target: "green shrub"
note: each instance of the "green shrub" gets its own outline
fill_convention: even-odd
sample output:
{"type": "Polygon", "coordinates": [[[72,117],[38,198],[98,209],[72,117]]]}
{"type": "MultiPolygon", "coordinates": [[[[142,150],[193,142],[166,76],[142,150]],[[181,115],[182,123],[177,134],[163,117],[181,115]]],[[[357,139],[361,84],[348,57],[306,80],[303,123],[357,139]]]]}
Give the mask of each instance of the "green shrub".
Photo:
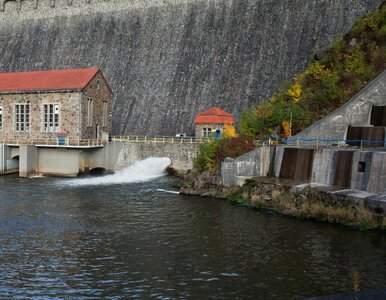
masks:
{"type": "Polygon", "coordinates": [[[199,172],[207,171],[211,171],[214,169],[215,165],[214,156],[215,150],[217,146],[217,141],[215,140],[211,140],[206,143],[201,144],[200,147],[199,153],[194,162],[194,168],[199,172]]]}
{"type": "Polygon", "coordinates": [[[238,136],[234,137],[225,137],[218,140],[211,140],[201,145],[199,152],[194,162],[194,169],[200,172],[207,171],[218,172],[220,168],[221,161],[228,157],[235,158],[248,152],[255,148],[252,138],[245,136],[238,136]]]}

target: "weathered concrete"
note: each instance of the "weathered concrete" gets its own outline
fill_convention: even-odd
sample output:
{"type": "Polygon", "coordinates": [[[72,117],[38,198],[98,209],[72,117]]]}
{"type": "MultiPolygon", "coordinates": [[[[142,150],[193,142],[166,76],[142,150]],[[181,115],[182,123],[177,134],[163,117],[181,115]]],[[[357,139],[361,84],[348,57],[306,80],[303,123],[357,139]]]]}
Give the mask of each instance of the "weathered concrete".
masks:
{"type": "Polygon", "coordinates": [[[173,143],[151,142],[141,143],[125,142],[116,163],[115,168],[117,169],[125,167],[132,164],[136,161],[151,157],[165,157],[170,158],[172,162],[171,167],[179,171],[186,171],[193,168],[193,162],[199,150],[200,144],[190,143],[173,143]]]}
{"type": "Polygon", "coordinates": [[[274,147],[263,146],[246,154],[235,159],[230,158],[226,158],[221,164],[221,171],[222,185],[227,187],[234,185],[240,185],[244,184],[245,180],[252,177],[257,176],[267,176],[269,172],[270,162],[272,158],[273,151],[274,147]]]}
{"type": "Polygon", "coordinates": [[[362,152],[356,152],[353,159],[353,165],[351,179],[351,187],[355,189],[361,190],[365,190],[369,192],[376,193],[381,193],[386,194],[386,152],[372,152],[364,151],[362,152]],[[365,172],[359,172],[358,169],[359,162],[365,162],[365,172]]]}
{"type": "Polygon", "coordinates": [[[20,151],[19,147],[9,147],[8,145],[8,155],[6,159],[6,170],[5,174],[7,173],[11,173],[18,172],[19,170],[19,161],[20,151]]]}
{"type": "MultiPolygon", "coordinates": [[[[84,160],[83,151],[78,149],[56,148],[36,148],[38,151],[38,155],[39,163],[37,167],[36,165],[35,172],[37,173],[53,175],[73,177],[77,176],[79,172],[84,172],[86,166],[83,161],[84,160]]],[[[18,175],[23,176],[21,173],[18,175]]]]}
{"type": "MultiPolygon", "coordinates": [[[[20,155],[19,176],[22,177],[27,177],[32,174],[35,173],[39,165],[39,160],[40,156],[37,148],[33,145],[20,145],[20,155]]],[[[62,159],[61,157],[57,157],[55,162],[60,163],[60,160],[56,160],[58,159],[62,159]]],[[[64,161],[62,160],[61,162],[66,164],[70,162],[64,161]]]]}
{"type": "Polygon", "coordinates": [[[386,194],[382,194],[384,195],[373,195],[365,198],[364,201],[364,206],[380,214],[382,214],[386,215],[386,194]]]}
{"type": "Polygon", "coordinates": [[[13,173],[18,171],[19,169],[19,147],[14,147],[2,144],[0,144],[0,175],[3,174],[13,173]]]}
{"type": "MultiPolygon", "coordinates": [[[[346,175],[349,180],[348,182],[350,190],[362,191],[371,194],[386,194],[386,149],[368,150],[365,151],[357,148],[347,148],[343,149],[333,148],[307,148],[315,150],[312,162],[311,178],[308,183],[313,186],[332,186],[334,183],[334,175],[338,167],[338,154],[342,151],[349,151],[353,152],[353,156],[351,164],[351,173],[346,175]]],[[[277,146],[275,147],[262,147],[235,159],[227,158],[221,165],[222,182],[224,186],[241,185],[245,182],[245,179],[255,176],[266,176],[269,174],[280,179],[283,159],[283,154],[286,148],[295,148],[291,146],[277,146]]]]}
{"type": "Polygon", "coordinates": [[[28,152],[22,151],[27,145],[20,145],[21,152],[20,155],[20,171],[19,175],[22,177],[27,177],[33,173],[37,173],[62,176],[74,177],[81,173],[86,173],[94,169],[99,168],[106,170],[107,172],[111,172],[117,169],[116,164],[119,154],[122,148],[122,143],[115,143],[111,142],[106,144],[104,148],[78,148],[56,147],[44,147],[28,146],[28,152]],[[31,153],[35,153],[35,158],[34,159],[31,153]],[[27,164],[29,166],[23,166],[27,164]]]}
{"type": "Polygon", "coordinates": [[[312,125],[294,137],[297,138],[312,138],[335,139],[346,139],[347,130],[348,126],[370,126],[371,110],[373,105],[378,106],[386,106],[386,71],[384,71],[348,102],[335,111],[312,125]]]}
{"type": "Polygon", "coordinates": [[[313,166],[312,167],[311,183],[319,185],[332,185],[334,174],[337,155],[333,155],[337,152],[331,149],[315,149],[314,152],[313,166]]]}
{"type": "Polygon", "coordinates": [[[87,155],[85,155],[85,164],[89,170],[97,168],[103,168],[109,172],[111,172],[119,169],[119,166],[117,164],[118,158],[123,148],[124,144],[121,142],[110,142],[106,143],[104,147],[100,149],[96,149],[87,152],[87,155]]]}
{"type": "Polygon", "coordinates": [[[380,5],[384,0],[220,0],[71,0],[29,0],[7,1],[1,0],[5,10],[0,13],[0,72],[101,66],[115,94],[113,129],[114,134],[147,133],[171,134],[178,132],[192,133],[194,116],[199,112],[214,106],[219,106],[237,118],[243,110],[268,98],[287,80],[304,68],[315,54],[321,56],[326,48],[348,31],[357,19],[380,5]]]}
{"type": "Polygon", "coordinates": [[[270,162],[273,163],[273,176],[275,177],[279,177],[280,175],[281,165],[283,160],[284,150],[286,148],[282,147],[275,147],[274,150],[275,151],[274,162],[270,162]]]}
{"type": "MultiPolygon", "coordinates": [[[[200,145],[193,143],[173,143],[151,142],[142,143],[128,142],[109,142],[103,147],[86,148],[76,147],[68,147],[64,146],[60,147],[27,145],[20,145],[20,165],[19,175],[22,177],[27,177],[36,173],[51,175],[74,177],[79,174],[86,173],[95,169],[103,169],[108,172],[112,172],[127,167],[139,160],[145,159],[149,157],[166,157],[170,158],[172,162],[171,166],[179,171],[186,171],[193,168],[193,161],[198,152],[200,145]]],[[[10,151],[17,148],[3,145],[0,145],[0,174],[4,174],[10,171],[16,171],[19,167],[18,160],[12,160],[12,153],[19,154],[17,150],[10,151]]]]}

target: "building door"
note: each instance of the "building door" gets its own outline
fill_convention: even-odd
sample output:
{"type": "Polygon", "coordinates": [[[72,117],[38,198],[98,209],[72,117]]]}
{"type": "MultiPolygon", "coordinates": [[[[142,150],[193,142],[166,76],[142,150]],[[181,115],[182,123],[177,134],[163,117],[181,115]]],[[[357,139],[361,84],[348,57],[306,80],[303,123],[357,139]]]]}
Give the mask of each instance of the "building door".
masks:
{"type": "Polygon", "coordinates": [[[220,139],[221,133],[220,129],[216,129],[216,139],[220,139]]]}

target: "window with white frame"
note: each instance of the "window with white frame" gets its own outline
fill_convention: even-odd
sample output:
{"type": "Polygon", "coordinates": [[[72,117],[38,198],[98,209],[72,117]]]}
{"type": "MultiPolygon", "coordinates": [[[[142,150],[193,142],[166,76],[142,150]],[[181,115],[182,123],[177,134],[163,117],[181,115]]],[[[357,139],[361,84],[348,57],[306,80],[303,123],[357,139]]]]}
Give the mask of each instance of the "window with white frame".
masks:
{"type": "Polygon", "coordinates": [[[59,130],[59,105],[57,104],[44,104],[43,107],[43,111],[44,117],[43,115],[44,125],[44,132],[58,132],[59,130]]]}
{"type": "Polygon", "coordinates": [[[93,100],[90,98],[88,98],[87,101],[87,125],[88,127],[92,127],[93,121],[93,100]]]}
{"type": "Polygon", "coordinates": [[[212,131],[212,129],[210,128],[204,128],[202,129],[203,135],[203,137],[210,137],[210,135],[212,131]]]}
{"type": "Polygon", "coordinates": [[[2,105],[0,105],[0,130],[2,130],[3,122],[3,112],[2,105]]]}
{"type": "Polygon", "coordinates": [[[15,131],[18,132],[27,132],[29,131],[30,113],[30,108],[29,104],[16,104],[15,107],[15,131]]]}
{"type": "Polygon", "coordinates": [[[103,101],[103,110],[102,123],[102,127],[106,127],[108,123],[108,103],[107,101],[103,101]]]}

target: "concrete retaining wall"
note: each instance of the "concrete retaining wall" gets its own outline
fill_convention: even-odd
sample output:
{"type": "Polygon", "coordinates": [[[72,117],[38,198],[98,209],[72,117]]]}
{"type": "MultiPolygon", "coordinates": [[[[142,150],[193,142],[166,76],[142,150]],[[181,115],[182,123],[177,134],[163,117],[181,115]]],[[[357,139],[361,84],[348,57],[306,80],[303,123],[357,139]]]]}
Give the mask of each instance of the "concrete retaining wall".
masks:
{"type": "Polygon", "coordinates": [[[314,152],[313,167],[312,165],[311,183],[321,185],[332,185],[334,175],[336,160],[337,159],[336,150],[326,149],[315,149],[314,152]]]}
{"type": "MultiPolygon", "coordinates": [[[[39,162],[35,169],[36,172],[46,174],[66,176],[74,177],[78,175],[79,171],[83,171],[85,166],[83,162],[82,151],[77,149],[43,148],[38,148],[38,158],[39,162]]],[[[21,172],[20,171],[20,176],[23,176],[21,172]]]]}
{"type": "Polygon", "coordinates": [[[353,161],[351,179],[351,188],[353,189],[366,191],[372,193],[381,193],[386,194],[386,152],[382,152],[356,151],[354,154],[353,161]],[[358,167],[360,163],[364,164],[365,168],[363,172],[360,172],[358,167]]]}
{"type": "Polygon", "coordinates": [[[120,151],[115,168],[116,169],[122,168],[132,164],[137,161],[145,159],[149,157],[167,157],[171,159],[173,168],[180,171],[186,171],[193,168],[193,162],[199,150],[200,145],[192,143],[172,143],[152,142],[142,143],[128,142],[123,144],[122,150],[120,151]]]}
{"type": "Polygon", "coordinates": [[[271,158],[273,152],[271,150],[275,148],[264,146],[257,149],[235,159],[227,158],[221,165],[221,169],[222,183],[224,186],[241,185],[245,182],[246,179],[256,176],[268,176],[271,158]]]}
{"type": "Polygon", "coordinates": [[[117,170],[120,167],[116,166],[119,155],[123,148],[123,143],[109,142],[102,148],[98,148],[87,152],[87,155],[84,155],[84,163],[90,171],[95,168],[103,168],[110,172],[117,170]]]}
{"type": "MultiPolygon", "coordinates": [[[[386,150],[363,150],[352,148],[343,149],[333,148],[318,148],[320,149],[309,148],[314,150],[312,165],[311,177],[308,183],[321,186],[332,186],[334,183],[334,174],[340,172],[338,162],[338,156],[340,152],[352,151],[353,155],[351,165],[351,173],[342,175],[347,176],[349,186],[346,188],[377,194],[386,194],[386,150]]],[[[250,178],[256,176],[268,176],[270,169],[273,176],[279,178],[282,166],[283,156],[285,149],[291,147],[285,146],[278,146],[274,147],[261,147],[245,155],[235,159],[227,158],[221,165],[222,182],[224,186],[241,185],[244,183],[246,178],[250,178]]]]}
{"type": "Polygon", "coordinates": [[[75,177],[80,173],[87,172],[95,168],[102,168],[109,172],[116,170],[116,163],[121,150],[122,150],[122,143],[115,143],[111,142],[106,144],[104,148],[95,148],[81,149],[53,147],[37,147],[33,145],[20,145],[20,168],[19,175],[22,177],[27,177],[35,173],[39,173],[63,176],[75,177]]]}
{"type": "Polygon", "coordinates": [[[149,142],[145,143],[123,142],[109,142],[104,147],[98,148],[78,148],[56,147],[37,147],[34,145],[21,145],[17,147],[13,147],[5,145],[0,145],[0,175],[19,170],[20,177],[27,177],[35,173],[74,177],[81,173],[90,171],[96,168],[102,168],[109,172],[124,168],[139,160],[145,159],[149,157],[167,157],[171,159],[173,168],[180,171],[186,171],[193,168],[193,161],[196,156],[200,146],[199,144],[189,143],[165,143],[149,142]],[[20,153],[20,170],[18,157],[20,153]]]}

